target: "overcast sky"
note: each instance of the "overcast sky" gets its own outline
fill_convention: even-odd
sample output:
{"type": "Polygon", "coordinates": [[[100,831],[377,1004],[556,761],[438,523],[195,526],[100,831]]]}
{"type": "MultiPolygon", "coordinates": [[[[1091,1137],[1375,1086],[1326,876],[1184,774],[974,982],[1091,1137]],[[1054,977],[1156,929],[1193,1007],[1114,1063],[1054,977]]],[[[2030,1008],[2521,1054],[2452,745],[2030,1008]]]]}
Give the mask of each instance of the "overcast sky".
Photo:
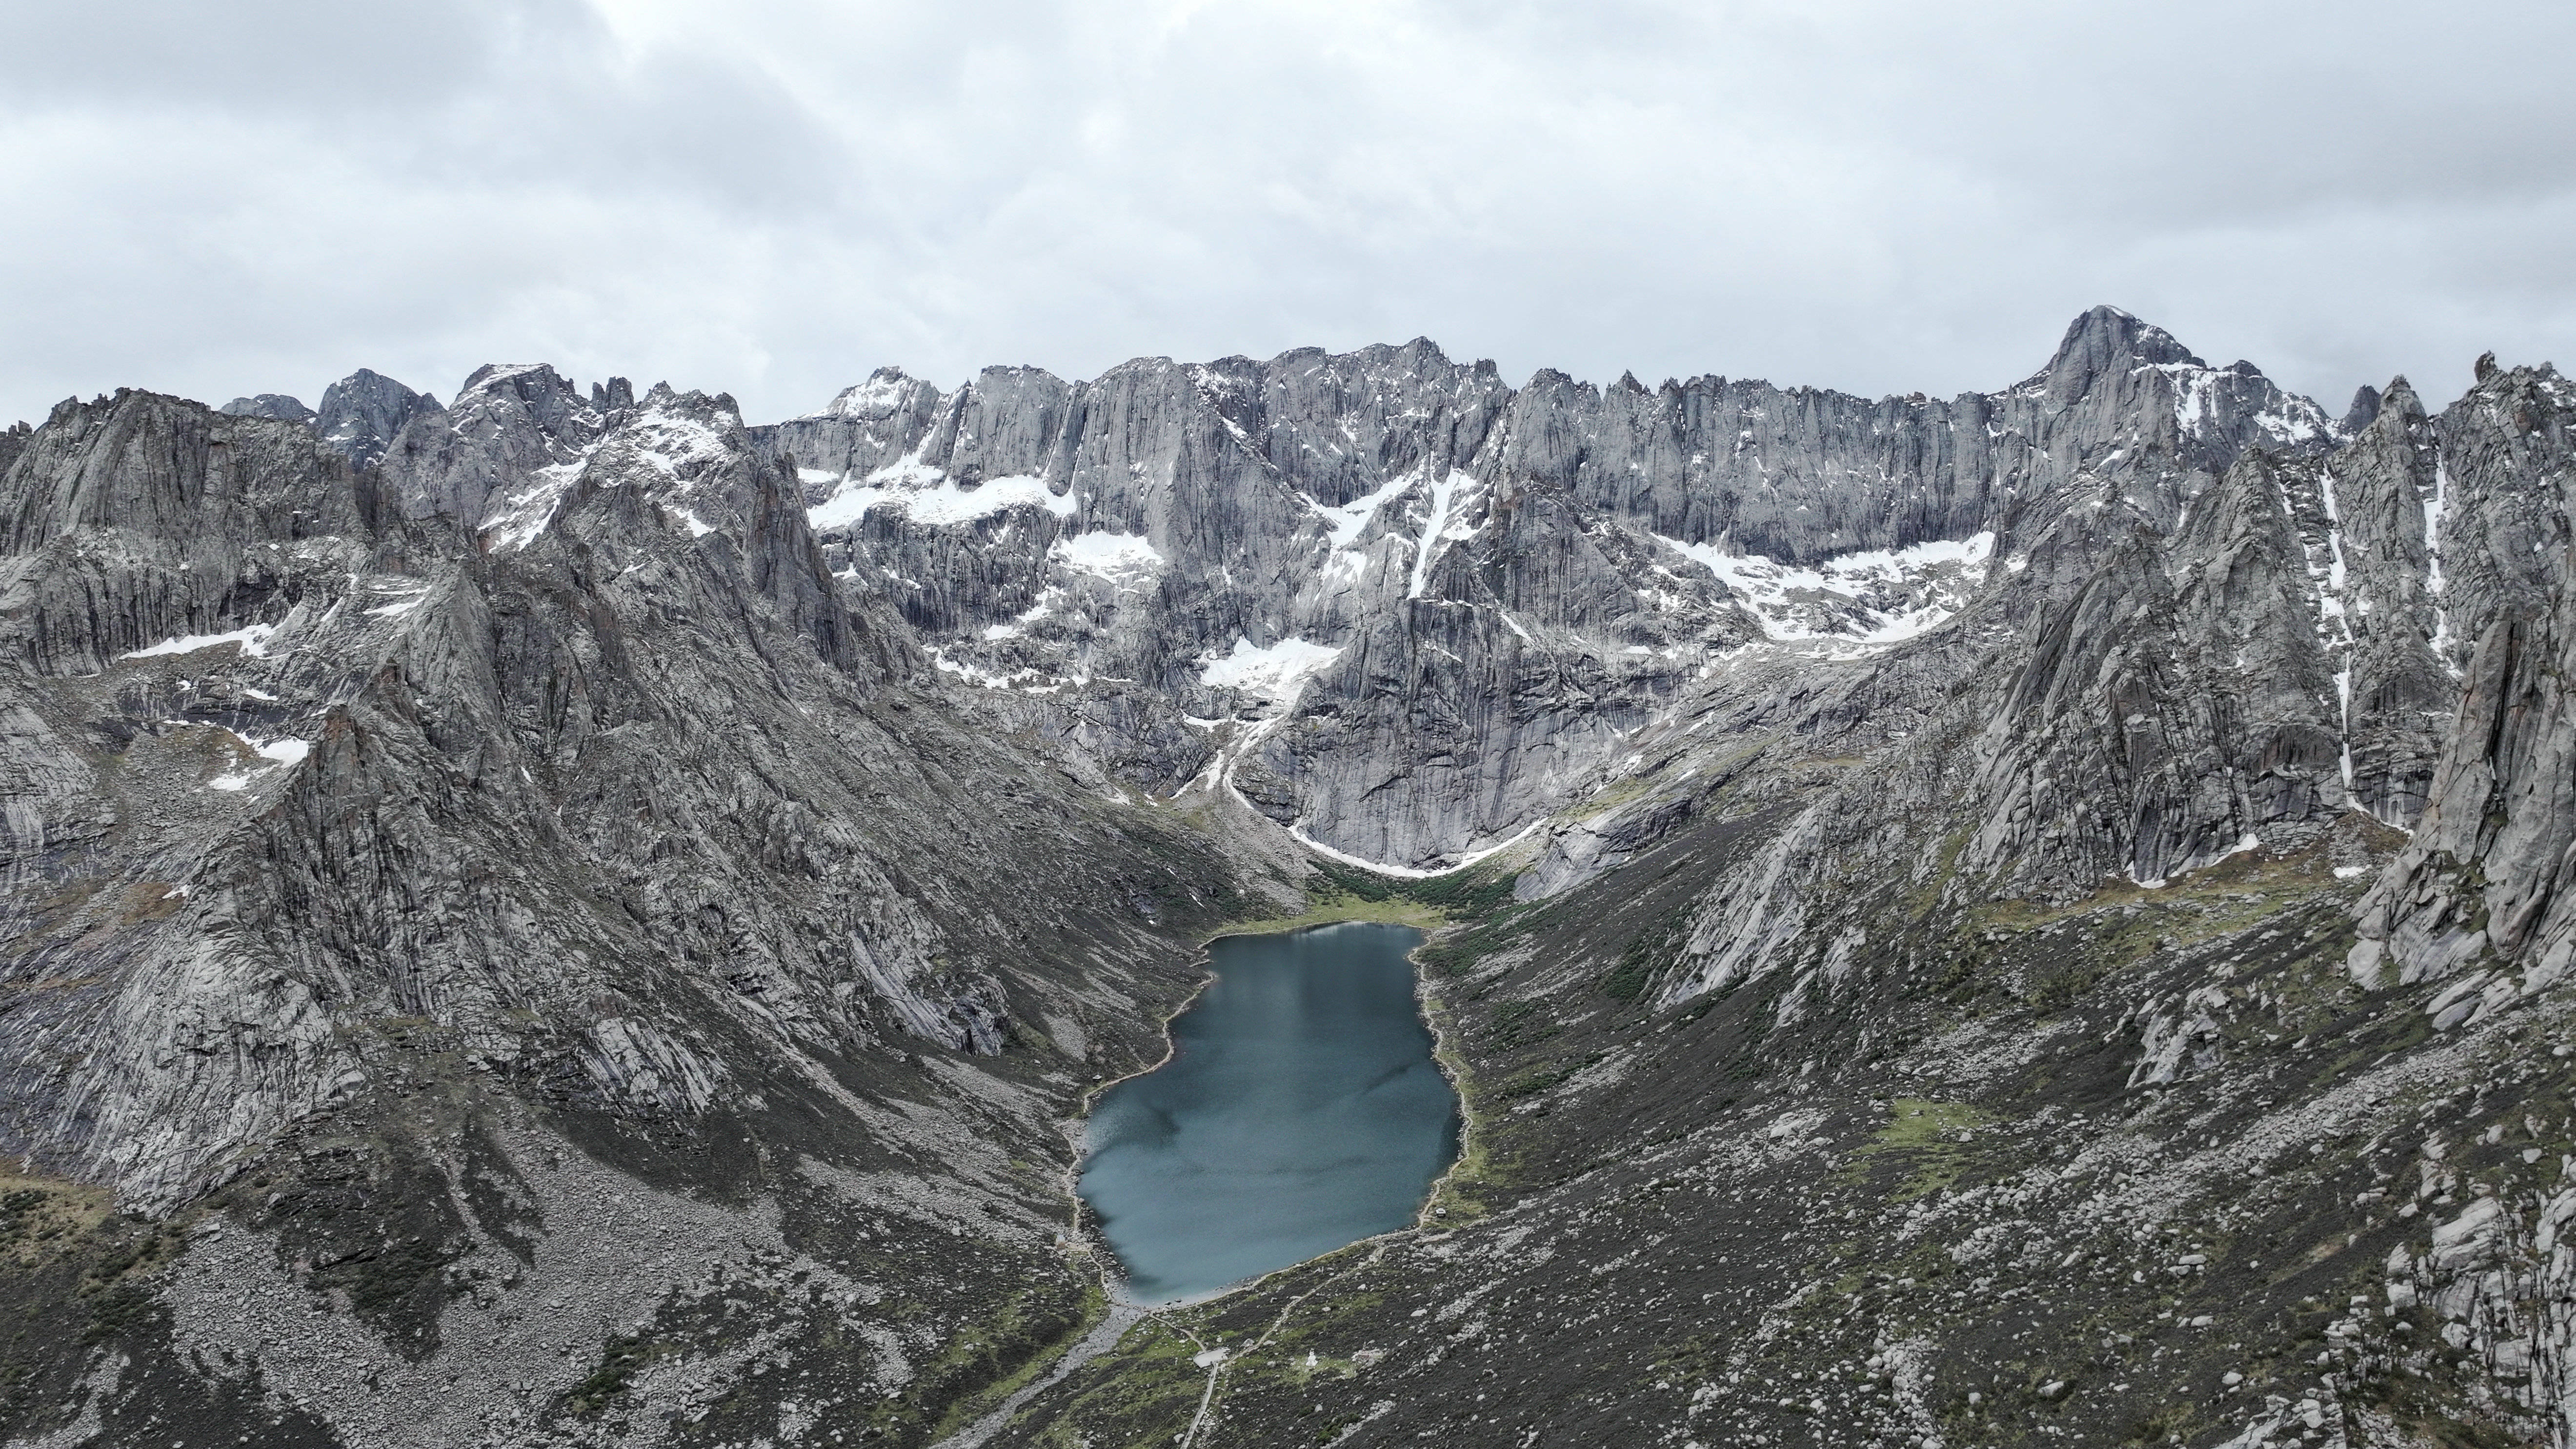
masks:
{"type": "Polygon", "coordinates": [[[755,421],[807,411],[886,362],[950,386],[988,363],[1032,363],[1084,377],[1135,354],[1199,358],[1432,337],[1455,357],[1492,357],[1515,382],[1543,365],[1595,380],[1716,373],[1864,392],[1991,390],[2037,369],[2075,312],[2108,301],[2165,325],[2212,362],[2244,357],[2339,409],[2355,384],[2407,371],[2437,403],[2464,388],[2476,353],[2576,364],[2576,7],[2567,4],[1959,3],[1470,3],[1466,0],[1006,0],[1002,3],[606,0],[127,0],[113,8],[0,0],[0,418],[39,417],[59,398],[133,384],[206,399],[278,390],[315,402],[326,381],[367,365],[444,397],[479,362],[549,360],[586,382],[612,373],[735,394],[755,421]]]}

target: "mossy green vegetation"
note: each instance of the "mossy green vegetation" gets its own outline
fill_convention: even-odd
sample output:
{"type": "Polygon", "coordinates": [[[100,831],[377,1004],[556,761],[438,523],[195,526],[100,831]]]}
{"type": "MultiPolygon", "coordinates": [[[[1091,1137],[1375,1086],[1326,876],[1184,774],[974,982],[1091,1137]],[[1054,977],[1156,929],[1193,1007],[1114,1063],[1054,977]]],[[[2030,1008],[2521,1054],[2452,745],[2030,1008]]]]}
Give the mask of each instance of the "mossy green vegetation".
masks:
{"type": "MultiPolygon", "coordinates": [[[[1107,1295],[1097,1282],[1086,1284],[1078,1312],[1049,1345],[1030,1355],[1017,1369],[950,1404],[931,1438],[936,1441],[976,1422],[1044,1373],[1104,1320],[1110,1310],[1107,1295]]],[[[1004,1337],[1025,1307],[1023,1300],[1015,1299],[1004,1307],[1004,1337]]]]}
{"type": "Polygon", "coordinates": [[[1231,921],[1208,932],[1209,940],[1223,935],[1277,933],[1348,921],[1402,924],[1430,930],[1461,921],[1480,919],[1509,902],[1517,869],[1485,863],[1451,875],[1421,878],[1388,876],[1326,859],[1318,859],[1308,885],[1305,909],[1292,916],[1231,921]]]}
{"type": "Polygon", "coordinates": [[[1486,1215],[1508,1179],[1494,1153],[1493,1137],[1476,1106],[1478,1093],[1472,1068],[1460,1041],[1458,1012],[1437,991],[1425,990],[1426,1015],[1434,1028],[1436,1060],[1449,1078],[1458,1099],[1460,1118],[1459,1156],[1435,1183],[1423,1209],[1423,1220],[1454,1228],[1486,1215]]]}
{"type": "Polygon", "coordinates": [[[1184,1311],[1151,1315],[1132,1328],[1111,1351],[1079,1370],[1064,1388],[1071,1390],[1069,1400],[1038,1443],[1051,1446],[1172,1444],[1186,1428],[1204,1390],[1207,1373],[1193,1361],[1207,1341],[1191,1332],[1196,1316],[1184,1311]]]}
{"type": "Polygon", "coordinates": [[[602,1412],[625,1390],[634,1373],[650,1362],[655,1355],[653,1345],[642,1335],[617,1334],[606,1340],[599,1362],[582,1382],[564,1395],[558,1406],[560,1411],[587,1416],[602,1412]]]}
{"type": "Polygon", "coordinates": [[[1855,1175],[1866,1175],[1882,1162],[1892,1163],[1903,1175],[1888,1194],[1892,1202],[1910,1202],[1953,1187],[1976,1163],[1975,1132],[1992,1121],[1992,1115],[1967,1104],[1901,1097],[1891,1104],[1892,1119],[1852,1155],[1855,1175]]]}
{"type": "Polygon", "coordinates": [[[0,1254],[22,1266],[32,1266],[65,1250],[105,1222],[113,1208],[105,1189],[0,1171],[0,1254]]]}
{"type": "Polygon", "coordinates": [[[1344,922],[1366,922],[1407,925],[1427,930],[1446,924],[1447,916],[1437,908],[1407,899],[1369,899],[1336,892],[1310,892],[1307,909],[1294,916],[1230,922],[1208,932],[1207,939],[1211,941],[1225,936],[1282,933],[1344,922]]]}

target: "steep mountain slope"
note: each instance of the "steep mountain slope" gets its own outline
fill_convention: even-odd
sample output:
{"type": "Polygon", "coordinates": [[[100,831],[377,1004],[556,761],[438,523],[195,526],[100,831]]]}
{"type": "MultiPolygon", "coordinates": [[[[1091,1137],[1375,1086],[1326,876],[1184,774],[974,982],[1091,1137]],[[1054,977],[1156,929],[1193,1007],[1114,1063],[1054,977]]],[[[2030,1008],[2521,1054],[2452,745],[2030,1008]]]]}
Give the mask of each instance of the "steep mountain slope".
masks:
{"type": "Polygon", "coordinates": [[[1418,1230],[1351,1249],[1139,1334],[1032,1405],[999,1442],[1871,1443],[2560,1444],[2571,1442],[2571,1020],[2553,911],[2566,822],[2549,665],[2568,588],[2569,389],[2552,371],[2483,368],[2478,388],[2433,420],[2400,382],[2341,448],[2244,454],[2164,507],[2134,481],[2080,473],[2023,505],[1997,565],[1949,625],[1872,655],[1741,664],[1636,740],[1637,770],[1595,807],[1445,889],[1494,903],[1424,957],[1475,1116],[1476,1151],[1418,1230]]]}
{"type": "Polygon", "coordinates": [[[715,1382],[815,1362],[886,1428],[918,1423],[1075,1319],[1089,1284],[1048,1226],[1069,1147],[1054,1125],[1095,1067],[1151,1059],[1160,1010],[1188,987],[1187,923],[1245,911],[1210,842],[1060,763],[996,741],[955,714],[899,629],[842,604],[788,484],[747,442],[728,401],[656,391],[554,485],[544,516],[489,550],[406,521],[387,490],[305,429],[134,392],[56,410],[8,474],[9,942],[0,1042],[20,1280],[40,1331],[19,1343],[10,1410],[27,1427],[74,1406],[117,1442],[151,1424],[436,1444],[585,1414],[611,1338],[672,1317],[710,1357],[692,1372],[715,1382]],[[104,1183],[131,1213],[64,1241],[90,1200],[60,1182],[104,1183]],[[725,1305],[811,1318],[814,1334],[736,1331],[725,1305]],[[137,1274],[185,1241],[185,1258],[156,1281],[137,1274]]]}
{"type": "Polygon", "coordinates": [[[9,1280],[32,1310],[0,1420],[30,1442],[928,1443],[1099,1319],[1095,1256],[1061,1192],[1081,1091],[1152,1058],[1217,924],[1403,895],[1458,922],[1424,951],[1427,996],[1474,1125],[1424,1224],[1146,1323],[1026,1403],[994,1443],[2576,1443],[2571,1367],[2568,849],[2569,388],[2549,368],[2498,369],[2437,415],[2402,380],[2327,414],[2107,307],[2078,318],[2046,369],[1995,394],[1874,400],[1748,381],[1511,387],[1429,345],[1122,367],[1086,384],[1000,368],[951,393],[887,369],[809,418],[746,429],[729,399],[487,366],[447,406],[369,373],[335,386],[320,411],[118,394],[0,437],[9,896],[0,1024],[9,1280]]]}

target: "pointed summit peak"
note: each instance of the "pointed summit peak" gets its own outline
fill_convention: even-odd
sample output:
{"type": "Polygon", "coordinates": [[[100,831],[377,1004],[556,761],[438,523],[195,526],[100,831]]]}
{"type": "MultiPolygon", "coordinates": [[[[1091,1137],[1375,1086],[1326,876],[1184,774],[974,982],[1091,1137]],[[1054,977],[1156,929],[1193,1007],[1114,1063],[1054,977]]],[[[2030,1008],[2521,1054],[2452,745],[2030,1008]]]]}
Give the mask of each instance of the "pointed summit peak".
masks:
{"type": "Polygon", "coordinates": [[[2383,386],[2359,388],[2345,417],[2336,426],[2336,441],[2341,444],[2370,434],[2403,438],[2427,418],[2422,402],[2407,378],[2400,373],[2383,386]]]}
{"type": "Polygon", "coordinates": [[[2089,309],[2070,323],[2050,369],[2080,353],[2101,356],[2126,355],[2138,363],[2208,365],[2167,331],[2118,308],[2104,305],[2089,309]]]}
{"type": "Polygon", "coordinates": [[[2143,366],[2180,365],[2203,368],[2208,365],[2166,331],[2115,307],[2104,305],[2087,310],[2070,324],[2054,357],[2034,382],[2042,384],[2051,400],[2068,403],[2088,393],[2098,378],[2143,366]]]}

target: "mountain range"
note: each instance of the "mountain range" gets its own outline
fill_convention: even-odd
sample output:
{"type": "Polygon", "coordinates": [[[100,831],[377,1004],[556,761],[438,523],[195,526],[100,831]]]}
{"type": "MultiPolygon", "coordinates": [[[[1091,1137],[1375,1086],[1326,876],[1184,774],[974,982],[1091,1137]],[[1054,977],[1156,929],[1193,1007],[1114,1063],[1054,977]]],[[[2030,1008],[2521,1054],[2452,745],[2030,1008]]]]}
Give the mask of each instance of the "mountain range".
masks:
{"type": "Polygon", "coordinates": [[[0,438],[0,1298],[22,1305],[0,1359],[0,1430],[24,1445],[1809,1444],[2576,1445],[2575,737],[2570,384],[2551,367],[2476,362],[2469,391],[2437,412],[2402,378],[2331,411],[2107,306],[2078,317],[2042,370],[1994,393],[1873,398],[1738,379],[1507,382],[1430,344],[1120,366],[1087,383],[996,367],[951,390],[884,368],[806,417],[751,425],[730,397],[487,365],[443,403],[375,373],[223,406],[120,390],[0,438]],[[1466,1151],[1416,1223],[1209,1301],[1138,1317],[1068,1186],[1088,1093],[1156,1061],[1217,932],[1357,916],[1425,923],[1422,999],[1467,1112],[1466,1151]]]}

